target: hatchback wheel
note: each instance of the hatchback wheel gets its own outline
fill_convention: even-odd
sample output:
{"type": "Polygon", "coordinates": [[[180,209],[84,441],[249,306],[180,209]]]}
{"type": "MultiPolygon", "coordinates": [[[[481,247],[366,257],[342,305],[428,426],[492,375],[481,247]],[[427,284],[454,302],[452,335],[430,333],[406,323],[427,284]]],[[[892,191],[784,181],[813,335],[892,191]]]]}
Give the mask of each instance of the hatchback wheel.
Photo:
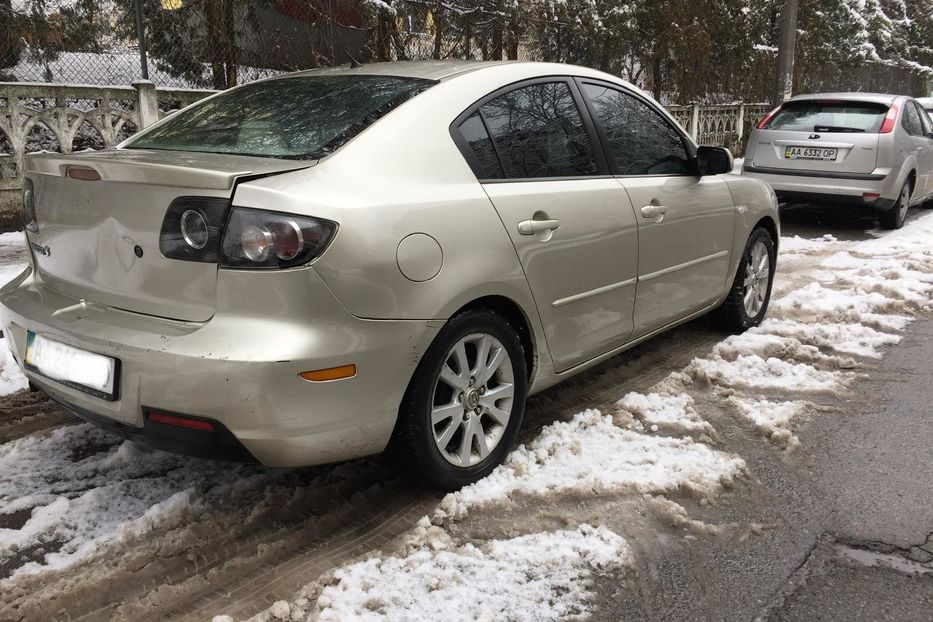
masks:
{"type": "Polygon", "coordinates": [[[905,222],[908,210],[911,194],[910,182],[906,182],[903,187],[896,204],[886,211],[879,214],[879,221],[882,228],[890,230],[898,229],[902,228],[905,222]]]}
{"type": "Polygon", "coordinates": [[[523,416],[527,386],[527,376],[524,353],[517,333],[500,315],[487,310],[471,310],[456,316],[447,323],[423,357],[406,392],[390,448],[390,455],[414,477],[444,489],[452,490],[481,479],[501,463],[511,446],[523,416]]]}
{"type": "Polygon", "coordinates": [[[756,228],[748,239],[729,294],[717,312],[718,319],[725,328],[733,332],[742,332],[761,323],[766,313],[770,298],[774,274],[775,256],[775,245],[771,236],[764,228],[756,228]]]}

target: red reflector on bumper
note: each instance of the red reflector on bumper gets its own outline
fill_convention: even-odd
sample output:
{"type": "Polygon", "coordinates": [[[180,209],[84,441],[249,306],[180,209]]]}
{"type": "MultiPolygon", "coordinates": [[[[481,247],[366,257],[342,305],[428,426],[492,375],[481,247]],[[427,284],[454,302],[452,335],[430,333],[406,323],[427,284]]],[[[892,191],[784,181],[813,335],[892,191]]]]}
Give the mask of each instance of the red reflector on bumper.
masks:
{"type": "Polygon", "coordinates": [[[881,197],[879,193],[863,193],[863,199],[868,200],[875,200],[881,197]]]}
{"type": "Polygon", "coordinates": [[[213,425],[206,421],[158,413],[148,413],[147,418],[152,421],[163,424],[192,429],[206,431],[214,431],[213,425]]]}

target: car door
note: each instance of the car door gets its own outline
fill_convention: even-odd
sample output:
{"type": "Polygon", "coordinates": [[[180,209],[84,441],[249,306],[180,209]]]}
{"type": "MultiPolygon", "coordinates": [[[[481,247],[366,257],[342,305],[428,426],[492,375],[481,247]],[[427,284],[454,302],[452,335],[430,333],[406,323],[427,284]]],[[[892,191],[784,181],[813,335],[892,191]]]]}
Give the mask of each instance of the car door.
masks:
{"type": "Polygon", "coordinates": [[[910,136],[911,147],[916,159],[917,173],[913,199],[915,200],[930,196],[933,192],[933,126],[929,117],[923,109],[914,101],[908,101],[903,120],[904,128],[910,136]]]}
{"type": "Polygon", "coordinates": [[[485,98],[455,121],[454,136],[487,192],[511,239],[535,299],[555,369],[562,371],[623,344],[632,333],[638,247],[636,217],[627,195],[609,173],[590,121],[582,114],[579,93],[571,79],[549,78],[512,85],[485,98]]]}
{"type": "Polygon", "coordinates": [[[728,283],[735,219],[735,208],[729,188],[721,177],[698,175],[692,144],[658,106],[639,94],[621,87],[597,81],[581,80],[580,84],[618,181],[626,189],[637,215],[639,239],[638,272],[633,335],[640,336],[709,306],[723,295],[728,283]]]}

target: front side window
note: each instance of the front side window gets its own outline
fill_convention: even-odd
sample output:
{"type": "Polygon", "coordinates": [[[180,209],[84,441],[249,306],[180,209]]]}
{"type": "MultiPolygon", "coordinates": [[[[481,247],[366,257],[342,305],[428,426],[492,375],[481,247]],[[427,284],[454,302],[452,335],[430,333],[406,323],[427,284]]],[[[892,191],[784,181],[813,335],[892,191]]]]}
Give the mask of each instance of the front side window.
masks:
{"type": "Polygon", "coordinates": [[[691,175],[690,161],[681,134],[665,119],[648,105],[632,95],[605,86],[586,83],[583,91],[592,104],[594,115],[606,135],[618,174],[631,176],[650,175],[691,175]]]}
{"type": "Polygon", "coordinates": [[[546,82],[517,88],[482,105],[480,110],[497,148],[505,177],[511,179],[581,176],[594,175],[597,169],[594,153],[581,116],[568,85],[564,82],[546,82]]]}
{"type": "Polygon", "coordinates": [[[396,106],[433,85],[433,81],[403,77],[364,75],[303,75],[256,82],[236,88],[173,115],[170,119],[128,143],[128,148],[217,153],[304,160],[321,158],[333,152],[396,106]]]}

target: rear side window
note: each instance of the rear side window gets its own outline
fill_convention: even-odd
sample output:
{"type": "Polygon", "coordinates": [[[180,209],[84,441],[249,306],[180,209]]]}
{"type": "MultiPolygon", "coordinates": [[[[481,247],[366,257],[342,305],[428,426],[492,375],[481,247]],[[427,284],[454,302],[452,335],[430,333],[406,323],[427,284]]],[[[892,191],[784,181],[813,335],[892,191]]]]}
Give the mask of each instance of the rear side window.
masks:
{"type": "Polygon", "coordinates": [[[925,109],[916,102],[913,103],[916,107],[923,127],[923,135],[929,135],[932,130],[933,132],[933,121],[930,116],[925,109]]]}
{"type": "Polygon", "coordinates": [[[910,134],[914,136],[922,136],[924,133],[920,115],[913,103],[908,101],[905,107],[902,122],[904,129],[910,134]]]}
{"type": "Polygon", "coordinates": [[[465,120],[460,126],[461,133],[475,156],[477,169],[476,173],[479,178],[496,179],[502,177],[502,171],[496,151],[478,110],[465,120]]]}
{"type": "Polygon", "coordinates": [[[786,102],[780,111],[761,129],[816,132],[827,132],[878,133],[888,109],[887,105],[868,102],[858,102],[807,100],[786,102]]]}
{"type": "MultiPolygon", "coordinates": [[[[515,89],[482,105],[480,110],[497,149],[505,178],[513,179],[594,175],[598,171],[593,150],[581,116],[568,85],[564,82],[549,82],[529,85],[515,89]]],[[[485,156],[476,153],[481,160],[485,156]]]]}
{"type": "Polygon", "coordinates": [[[153,149],[218,153],[303,160],[321,158],[334,151],[401,103],[435,84],[429,80],[388,76],[349,75],[297,76],[256,82],[231,90],[172,116],[169,120],[127,144],[133,149],[153,149]]]}
{"type": "Polygon", "coordinates": [[[584,93],[591,103],[595,117],[605,133],[619,174],[632,176],[645,175],[690,175],[690,161],[681,135],[669,122],[647,104],[633,96],[606,86],[584,83],[584,93]]]}

